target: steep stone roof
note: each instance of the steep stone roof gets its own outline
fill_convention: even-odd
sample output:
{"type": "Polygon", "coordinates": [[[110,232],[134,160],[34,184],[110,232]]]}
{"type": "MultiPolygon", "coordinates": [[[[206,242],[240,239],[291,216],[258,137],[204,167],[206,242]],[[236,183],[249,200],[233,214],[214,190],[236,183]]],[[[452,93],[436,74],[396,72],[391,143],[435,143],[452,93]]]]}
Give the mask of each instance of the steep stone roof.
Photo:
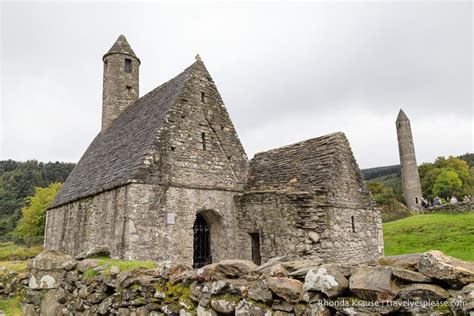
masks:
{"type": "Polygon", "coordinates": [[[339,163],[343,154],[348,154],[352,155],[350,149],[348,142],[345,136],[342,132],[335,133],[311,139],[294,144],[256,154],[254,158],[250,161],[250,171],[249,178],[246,189],[250,191],[261,191],[284,190],[290,188],[297,191],[315,192],[320,191],[328,191],[330,186],[336,181],[337,174],[340,170],[339,163]]]}
{"type": "Polygon", "coordinates": [[[409,121],[408,117],[406,115],[402,109],[401,108],[397,117],[396,122],[403,121],[409,121]]]}
{"type": "Polygon", "coordinates": [[[107,53],[103,56],[103,60],[104,60],[106,56],[113,54],[125,54],[131,56],[135,58],[140,62],[139,58],[136,56],[133,50],[129,44],[125,36],[124,35],[120,35],[116,41],[107,53]]]}
{"type": "Polygon", "coordinates": [[[197,61],[177,76],[147,94],[128,107],[118,118],[114,120],[110,127],[97,135],[67,179],[50,207],[53,208],[80,198],[96,194],[102,191],[144,178],[144,158],[151,148],[160,128],[164,125],[166,114],[176,102],[182,90],[187,79],[195,67],[202,62],[197,61]]]}

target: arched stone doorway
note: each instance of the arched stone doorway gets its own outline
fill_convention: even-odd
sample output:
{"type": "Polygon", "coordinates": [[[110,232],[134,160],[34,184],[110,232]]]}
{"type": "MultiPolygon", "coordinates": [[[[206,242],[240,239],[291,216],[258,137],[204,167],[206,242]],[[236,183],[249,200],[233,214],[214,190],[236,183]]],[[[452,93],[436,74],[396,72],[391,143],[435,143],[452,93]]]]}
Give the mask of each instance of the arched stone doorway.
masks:
{"type": "Polygon", "coordinates": [[[205,217],[197,213],[193,228],[193,268],[199,268],[208,264],[212,263],[211,248],[211,230],[210,226],[205,217]]]}

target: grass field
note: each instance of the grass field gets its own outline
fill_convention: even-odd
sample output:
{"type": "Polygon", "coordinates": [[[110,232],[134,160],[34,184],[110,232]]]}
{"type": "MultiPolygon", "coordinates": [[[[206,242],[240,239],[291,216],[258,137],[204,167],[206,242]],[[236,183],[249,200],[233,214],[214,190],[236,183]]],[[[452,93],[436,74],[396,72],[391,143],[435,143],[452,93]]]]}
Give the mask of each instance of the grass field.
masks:
{"type": "Polygon", "coordinates": [[[42,247],[38,246],[26,247],[20,246],[12,242],[0,242],[0,261],[19,260],[25,260],[34,257],[42,251],[42,247]]]}
{"type": "Polygon", "coordinates": [[[468,261],[474,261],[474,213],[455,214],[434,214],[418,215],[392,222],[383,224],[384,230],[385,255],[394,255],[427,251],[430,250],[439,250],[448,255],[468,261]]]}
{"type": "Polygon", "coordinates": [[[0,299],[0,311],[1,311],[7,316],[21,316],[22,313],[21,308],[21,302],[19,297],[13,297],[15,298],[7,299],[0,299]]]}

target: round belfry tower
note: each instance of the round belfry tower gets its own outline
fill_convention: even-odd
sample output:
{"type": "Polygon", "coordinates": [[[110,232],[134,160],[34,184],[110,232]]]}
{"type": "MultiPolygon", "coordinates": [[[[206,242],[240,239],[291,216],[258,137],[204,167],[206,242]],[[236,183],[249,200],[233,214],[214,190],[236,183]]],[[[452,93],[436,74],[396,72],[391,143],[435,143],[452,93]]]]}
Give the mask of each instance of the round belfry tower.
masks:
{"type": "Polygon", "coordinates": [[[401,168],[402,185],[405,198],[408,208],[413,210],[421,208],[421,201],[422,195],[421,188],[417,166],[414,144],[411,130],[410,121],[404,112],[400,109],[396,122],[397,133],[401,168]]]}
{"type": "Polygon", "coordinates": [[[104,131],[109,127],[113,120],[119,116],[123,111],[126,108],[138,99],[139,95],[139,71],[140,61],[128,43],[124,35],[120,35],[112,47],[103,57],[104,68],[103,77],[103,93],[102,116],[102,131],[104,131]]]}

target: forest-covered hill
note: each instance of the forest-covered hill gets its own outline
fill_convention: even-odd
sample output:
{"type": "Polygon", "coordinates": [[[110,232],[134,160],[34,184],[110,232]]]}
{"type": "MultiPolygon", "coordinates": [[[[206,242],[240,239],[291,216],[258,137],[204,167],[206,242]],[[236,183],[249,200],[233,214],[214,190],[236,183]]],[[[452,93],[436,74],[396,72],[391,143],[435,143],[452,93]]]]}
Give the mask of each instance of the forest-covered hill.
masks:
{"type": "Polygon", "coordinates": [[[13,230],[20,216],[22,207],[25,205],[25,198],[32,195],[35,187],[45,187],[54,182],[64,182],[67,177],[74,167],[74,163],[51,162],[45,163],[32,160],[24,162],[20,162],[11,160],[0,161],[0,241],[7,238],[9,232],[13,230]]]}

